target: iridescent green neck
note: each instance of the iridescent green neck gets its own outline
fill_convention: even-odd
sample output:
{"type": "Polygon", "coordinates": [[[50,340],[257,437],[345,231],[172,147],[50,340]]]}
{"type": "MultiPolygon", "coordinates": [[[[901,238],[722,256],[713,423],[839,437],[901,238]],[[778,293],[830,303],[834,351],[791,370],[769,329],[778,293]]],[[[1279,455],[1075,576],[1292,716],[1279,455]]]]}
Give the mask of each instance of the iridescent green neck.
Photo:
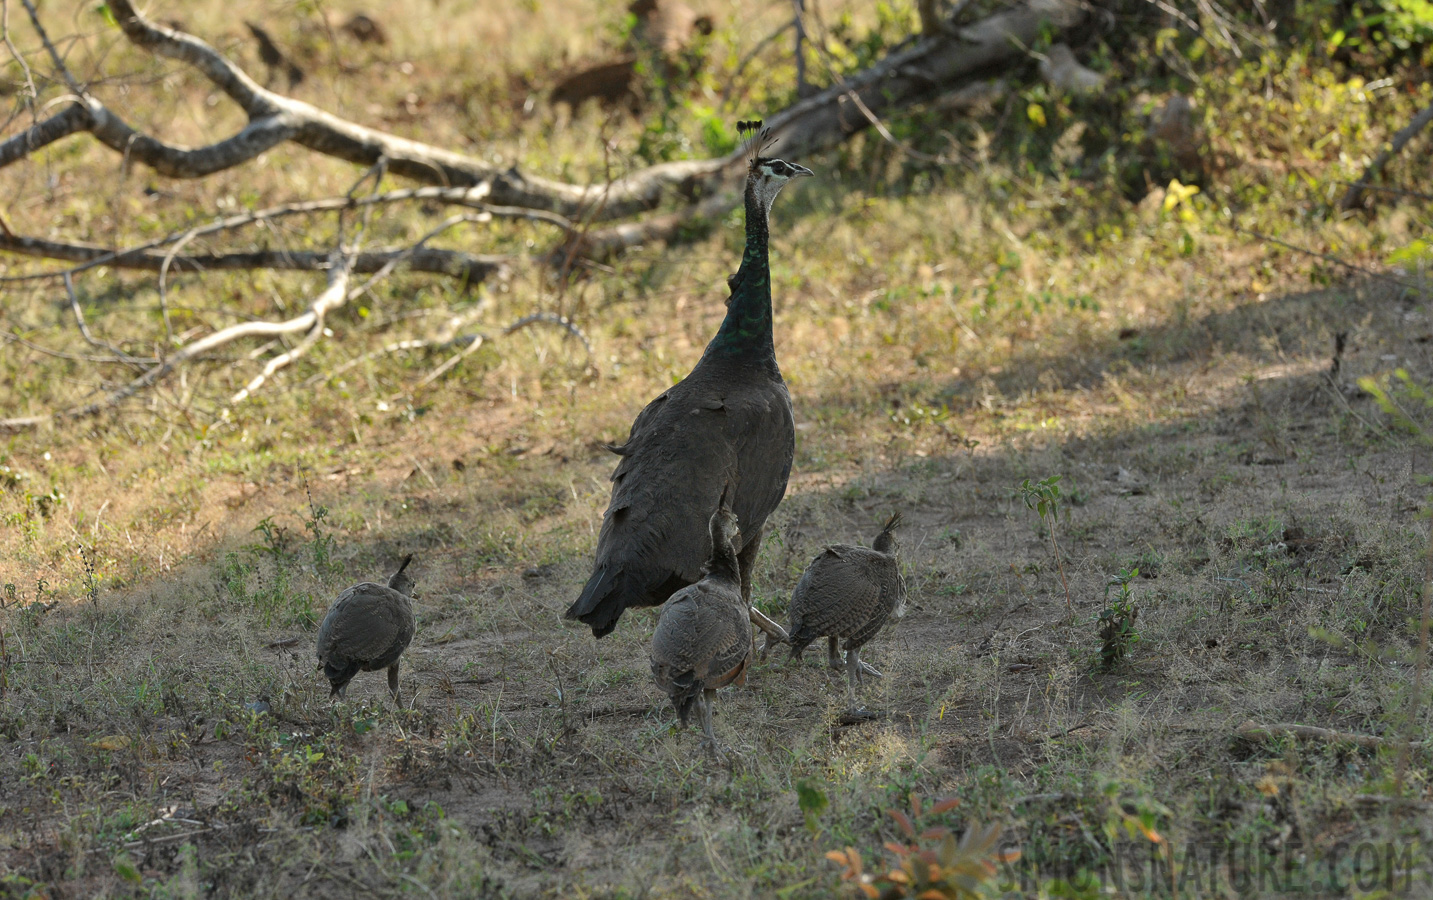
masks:
{"type": "Polygon", "coordinates": [[[726,315],[717,334],[708,346],[707,352],[730,356],[739,355],[774,355],[771,290],[768,249],[768,209],[757,196],[753,186],[749,182],[745,197],[746,223],[746,243],[740,268],[731,281],[731,294],[726,315]]]}

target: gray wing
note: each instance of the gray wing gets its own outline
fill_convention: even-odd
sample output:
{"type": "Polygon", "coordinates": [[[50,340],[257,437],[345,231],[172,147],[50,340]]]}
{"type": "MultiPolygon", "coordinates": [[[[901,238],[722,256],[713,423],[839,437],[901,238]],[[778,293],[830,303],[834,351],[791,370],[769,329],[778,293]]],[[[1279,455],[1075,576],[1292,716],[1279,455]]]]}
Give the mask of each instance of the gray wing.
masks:
{"type": "Polygon", "coordinates": [[[872,551],[846,545],[835,545],[825,549],[807,568],[793,592],[791,602],[791,631],[793,641],[801,640],[807,643],[819,636],[846,637],[861,630],[879,610],[882,602],[881,586],[870,570],[869,562],[866,558],[872,551]]]}
{"type": "Polygon", "coordinates": [[[866,622],[853,632],[847,635],[846,647],[860,647],[872,638],[883,626],[894,609],[900,605],[904,598],[904,584],[900,576],[897,560],[890,556],[872,551],[865,561],[869,575],[879,592],[879,599],[866,622]]]}
{"type": "Polygon", "coordinates": [[[778,374],[775,382],[764,385],[763,389],[743,396],[739,404],[740,418],[744,423],[744,439],[739,446],[737,464],[740,477],[737,492],[732,506],[743,535],[743,543],[760,535],[766,520],[779,505],[787,489],[795,448],[795,424],[788,389],[778,374]]]}
{"type": "Polygon", "coordinates": [[[662,690],[674,695],[694,687],[715,688],[744,678],[744,671],[750,654],[751,628],[738,592],[716,588],[709,581],[703,581],[677,592],[664,606],[652,642],[651,657],[654,676],[662,690]]]}
{"type": "Polygon", "coordinates": [[[412,638],[415,623],[408,598],[387,586],[366,582],[345,590],[333,604],[320,628],[317,645],[318,655],[321,663],[334,656],[361,663],[374,663],[391,654],[395,658],[412,638]]]}
{"type": "Polygon", "coordinates": [[[702,598],[710,611],[704,618],[703,644],[709,649],[696,671],[704,688],[713,689],[734,683],[744,684],[746,669],[750,660],[752,637],[750,618],[738,592],[713,592],[702,598]]]}
{"type": "Polygon", "coordinates": [[[613,450],[623,456],[612,476],[612,495],[599,536],[593,574],[567,615],[591,625],[598,637],[609,632],[625,608],[663,604],[675,591],[698,580],[711,551],[709,521],[729,480],[733,485],[732,509],[738,518],[742,547],[756,536],[784,494],[794,453],[794,423],[788,394],[777,373],[775,383],[719,385],[722,379],[710,377],[698,367],[690,377],[652,401],[636,418],[628,442],[613,450]]]}

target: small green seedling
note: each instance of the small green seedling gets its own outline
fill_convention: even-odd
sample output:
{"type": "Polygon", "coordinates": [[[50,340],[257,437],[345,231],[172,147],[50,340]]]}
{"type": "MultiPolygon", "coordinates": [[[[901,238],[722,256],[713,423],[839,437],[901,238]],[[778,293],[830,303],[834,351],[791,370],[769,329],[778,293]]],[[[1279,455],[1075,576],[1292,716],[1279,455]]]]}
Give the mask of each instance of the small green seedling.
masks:
{"type": "Polygon", "coordinates": [[[1054,475],[1033,483],[1028,478],[1023,481],[1019,488],[1020,495],[1029,509],[1035,510],[1048,529],[1049,537],[1064,591],[1068,609],[1073,611],[1073,604],[1063,566],[1063,562],[1056,538],[1055,526],[1058,516],[1061,494],[1058,484],[1062,476],[1054,475]]]}
{"type": "Polygon", "coordinates": [[[1107,583],[1105,593],[1105,607],[1100,613],[1096,621],[1102,643],[1100,651],[1100,669],[1109,672],[1124,659],[1131,648],[1140,638],[1134,626],[1139,610],[1135,607],[1129,584],[1140,575],[1138,567],[1123,569],[1107,583]],[[1109,598],[1111,587],[1117,587],[1118,591],[1113,601],[1109,598]]]}
{"type": "Polygon", "coordinates": [[[817,785],[809,780],[804,779],[797,782],[796,788],[797,792],[798,805],[805,819],[805,827],[813,837],[817,837],[820,831],[819,818],[829,808],[829,800],[827,794],[817,785]]]}

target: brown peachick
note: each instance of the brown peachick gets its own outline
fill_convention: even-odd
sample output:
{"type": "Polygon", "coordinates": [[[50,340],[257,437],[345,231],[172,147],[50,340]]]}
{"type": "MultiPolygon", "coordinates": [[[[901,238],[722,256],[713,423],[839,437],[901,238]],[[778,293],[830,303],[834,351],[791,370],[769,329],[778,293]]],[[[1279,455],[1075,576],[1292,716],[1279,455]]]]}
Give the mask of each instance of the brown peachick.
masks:
{"type": "Polygon", "coordinates": [[[828,660],[832,667],[847,673],[852,704],[854,709],[857,688],[864,674],[881,677],[880,673],[860,660],[859,651],[881,628],[893,612],[898,616],[904,611],[905,588],[899,570],[898,547],[894,532],[902,519],[898,512],[891,517],[874,540],[872,548],[838,544],[826,547],[809,565],[793,591],[790,606],[790,624],[788,630],[793,659],[799,660],[806,646],[818,637],[828,637],[828,660]],[[845,659],[843,664],[837,653],[838,640],[844,638],[845,659]]]}
{"type": "Polygon", "coordinates": [[[317,640],[317,653],[319,664],[332,686],[331,696],[345,697],[346,687],[358,672],[387,669],[389,689],[395,701],[401,703],[398,684],[399,660],[415,633],[415,621],[411,601],[414,582],[405,571],[413,557],[409,554],[385,586],[370,582],[360,583],[342,592],[329,610],[319,628],[317,640]]]}
{"type": "Polygon", "coordinates": [[[737,520],[727,504],[727,493],[723,493],[719,508],[710,519],[709,527],[713,550],[699,581],[678,591],[663,606],[651,645],[651,667],[657,685],[670,697],[685,727],[693,707],[697,710],[707,751],[714,754],[718,747],[712,728],[712,701],[717,689],[730,684],[743,684],[751,655],[751,629],[746,602],[742,599],[739,566],[735,545],[738,538],[737,520]]]}

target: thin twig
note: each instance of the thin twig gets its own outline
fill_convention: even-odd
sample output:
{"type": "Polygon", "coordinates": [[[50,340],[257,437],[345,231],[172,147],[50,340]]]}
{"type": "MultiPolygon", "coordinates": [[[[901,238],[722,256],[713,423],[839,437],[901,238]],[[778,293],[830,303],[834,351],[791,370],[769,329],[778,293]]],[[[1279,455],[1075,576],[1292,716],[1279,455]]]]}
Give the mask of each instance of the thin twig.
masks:
{"type": "Polygon", "coordinates": [[[305,315],[310,316],[312,322],[305,337],[293,348],[269,360],[264,369],[243,388],[230,398],[229,405],[236,406],[254,393],[274,373],[301,357],[314,345],[322,334],[327,313],[343,305],[347,299],[347,284],[354,253],[342,254],[342,262],[331,270],[327,287],[314,301],[305,315]]]}
{"type": "Polygon", "coordinates": [[[40,19],[36,8],[31,0],[21,0],[44,47],[49,54],[57,70],[75,95],[83,100],[89,100],[89,95],[87,91],[69,70],[59,52],[50,39],[40,19]]]}
{"type": "MultiPolygon", "coordinates": [[[[1415,115],[1407,126],[1397,132],[1392,139],[1369,164],[1360,178],[1359,182],[1371,182],[1378,176],[1389,161],[1424,128],[1433,120],[1433,103],[1415,115]]],[[[1355,186],[1346,192],[1339,205],[1340,209],[1347,211],[1359,205],[1362,198],[1363,187],[1355,186]]]]}
{"type": "Polygon", "coordinates": [[[93,336],[85,319],[70,276],[66,274],[63,279],[64,286],[69,298],[71,309],[82,337],[91,345],[107,350],[113,354],[120,361],[133,365],[144,365],[142,361],[128,354],[116,347],[99,340],[93,336]]]}
{"type": "MultiPolygon", "coordinates": [[[[591,347],[585,333],[566,317],[550,313],[535,313],[523,317],[506,326],[500,334],[507,336],[532,325],[539,324],[553,325],[562,328],[582,343],[589,362],[591,358],[591,347]]],[[[395,394],[390,400],[401,398],[405,393],[410,394],[436,380],[482,346],[489,340],[486,335],[480,333],[455,339],[451,344],[465,344],[462,350],[451,357],[407,391],[395,394]]]]}
{"type": "MultiPolygon", "coordinates": [[[[470,188],[427,187],[398,190],[362,197],[340,197],[288,203],[220,218],[208,224],[177,232],[121,250],[103,251],[81,264],[65,271],[72,275],[108,263],[122,264],[120,260],[171,244],[188,242],[192,239],[290,216],[331,212],[371,205],[435,200],[454,205],[466,206],[499,215],[516,215],[508,212],[500,213],[480,201],[489,192],[486,184],[470,188]]],[[[0,283],[4,283],[62,276],[65,272],[48,272],[0,278],[0,283]]],[[[571,222],[555,214],[538,212],[527,217],[551,222],[565,228],[571,228],[571,222]]],[[[513,208],[501,207],[505,211],[513,208]]]]}
{"type": "Polygon", "coordinates": [[[28,63],[13,42],[9,29],[9,13],[8,0],[0,0],[0,37],[24,74],[25,92],[25,105],[34,114],[34,104],[38,97],[38,91],[33,78],[33,74],[28,63]]]}
{"type": "MultiPolygon", "coordinates": [[[[256,321],[233,325],[184,346],[175,353],[122,387],[110,391],[99,400],[66,410],[33,416],[0,419],[0,430],[15,430],[34,427],[56,419],[75,420],[93,416],[112,408],[160,381],[191,360],[214,349],[246,337],[281,335],[305,330],[311,327],[316,317],[313,307],[308,311],[295,318],[282,322],[256,321]]],[[[330,283],[321,297],[336,292],[341,299],[347,286],[348,272],[347,266],[336,266],[330,270],[330,283]]]]}
{"type": "Polygon", "coordinates": [[[1425,290],[1423,286],[1402,280],[1321,252],[1310,250],[1268,235],[1230,223],[1230,228],[1235,231],[1278,245],[1295,252],[1331,263],[1367,276],[1421,292],[1425,290]]]}
{"type": "MultiPolygon", "coordinates": [[[[1237,734],[1244,739],[1265,739],[1276,736],[1286,735],[1308,739],[1318,740],[1333,744],[1340,743],[1348,743],[1368,749],[1375,749],[1391,746],[1397,742],[1395,739],[1387,739],[1376,736],[1338,731],[1316,726],[1288,723],[1261,725],[1251,721],[1247,721],[1238,727],[1237,734]]],[[[1422,748],[1429,745],[1428,741],[1411,742],[1411,747],[1422,748]]]]}
{"type": "Polygon", "coordinates": [[[1364,190],[1379,192],[1425,200],[1433,200],[1433,194],[1424,193],[1402,188],[1374,184],[1364,181],[1353,181],[1335,180],[1335,183],[1364,190]]]}
{"type": "MultiPolygon", "coordinates": [[[[410,270],[442,275],[476,283],[496,275],[501,277],[517,259],[505,256],[472,254],[456,250],[410,246],[401,248],[382,248],[362,251],[354,258],[354,273],[373,273],[398,264],[406,265],[410,270]]],[[[101,264],[128,269],[159,271],[165,256],[155,251],[116,252],[109,248],[88,244],[59,242],[27,237],[16,237],[0,234],[0,250],[36,257],[85,263],[73,268],[0,278],[0,284],[59,278],[101,264]]],[[[328,252],[262,250],[214,254],[197,254],[174,257],[171,268],[177,271],[196,271],[266,269],[293,271],[323,271],[329,267],[328,252]]]]}

